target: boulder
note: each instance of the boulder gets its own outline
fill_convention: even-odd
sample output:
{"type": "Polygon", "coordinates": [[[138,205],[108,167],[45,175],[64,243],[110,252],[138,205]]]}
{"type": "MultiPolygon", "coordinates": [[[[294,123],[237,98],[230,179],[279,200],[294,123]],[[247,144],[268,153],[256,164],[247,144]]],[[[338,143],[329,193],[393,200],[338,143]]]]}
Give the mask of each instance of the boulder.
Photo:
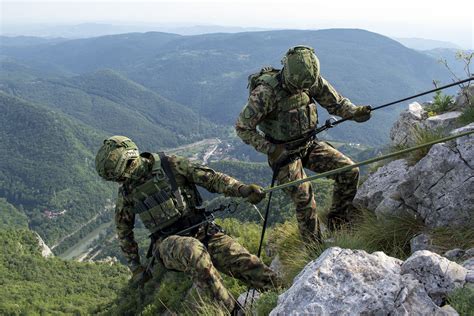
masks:
{"type": "Polygon", "coordinates": [[[413,137],[414,133],[413,132],[414,128],[422,126],[422,122],[428,117],[427,112],[423,108],[418,102],[414,102],[409,105],[407,110],[401,112],[399,119],[395,122],[391,129],[390,133],[390,137],[392,146],[407,146],[411,145],[415,143],[415,139],[413,137]]]}
{"type": "Polygon", "coordinates": [[[459,127],[458,119],[462,112],[458,111],[453,111],[430,117],[423,121],[422,127],[427,129],[434,130],[444,130],[449,131],[459,127]]]}
{"type": "Polygon", "coordinates": [[[398,186],[404,179],[409,169],[408,162],[404,159],[400,159],[391,162],[380,168],[365,181],[359,188],[353,202],[354,206],[360,209],[366,209],[374,212],[385,199],[384,205],[379,208],[379,212],[383,213],[387,210],[397,209],[402,203],[397,199],[398,186]]]}
{"type": "Polygon", "coordinates": [[[464,267],[441,256],[429,251],[424,250],[416,252],[411,256],[401,265],[401,274],[409,274],[413,276],[422,283],[426,291],[436,304],[440,305],[444,303],[448,294],[456,288],[460,288],[464,285],[467,271],[464,267]]]}
{"type": "Polygon", "coordinates": [[[458,260],[464,256],[465,252],[465,251],[459,248],[456,248],[445,252],[443,255],[443,256],[449,260],[453,261],[458,260]]]}
{"type": "MultiPolygon", "coordinates": [[[[430,149],[429,153],[414,166],[408,170],[404,180],[398,187],[400,198],[408,208],[419,214],[428,227],[453,227],[465,225],[474,222],[474,212],[471,211],[474,204],[474,135],[468,135],[447,143],[436,144],[430,149]]],[[[459,133],[469,130],[474,130],[474,123],[454,131],[451,133],[459,133]]]]}
{"type": "Polygon", "coordinates": [[[433,302],[422,283],[411,273],[401,273],[402,261],[388,256],[381,252],[370,254],[360,250],[341,249],[337,247],[333,247],[326,250],[318,259],[311,262],[305,267],[295,279],[293,284],[286,292],[279,296],[277,307],[269,315],[389,315],[457,315],[455,311],[442,309],[433,302]]]}
{"type": "Polygon", "coordinates": [[[467,268],[467,272],[465,281],[474,285],[474,257],[471,258],[466,260],[462,263],[462,265],[466,270],[467,268]]]}
{"type": "Polygon", "coordinates": [[[422,250],[426,250],[435,251],[435,248],[432,241],[431,236],[425,233],[420,233],[422,234],[417,235],[410,240],[410,246],[411,252],[412,254],[417,251],[422,250]]]}

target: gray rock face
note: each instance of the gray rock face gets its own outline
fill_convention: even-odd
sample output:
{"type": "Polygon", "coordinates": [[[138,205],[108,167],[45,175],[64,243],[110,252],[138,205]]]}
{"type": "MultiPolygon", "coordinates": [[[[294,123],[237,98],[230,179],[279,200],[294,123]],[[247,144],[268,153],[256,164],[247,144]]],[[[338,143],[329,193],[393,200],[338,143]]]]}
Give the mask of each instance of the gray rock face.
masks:
{"type": "MultiPolygon", "coordinates": [[[[406,206],[421,216],[427,226],[432,227],[440,227],[464,225],[474,220],[474,213],[471,208],[474,203],[474,135],[468,135],[448,143],[442,143],[434,145],[426,156],[408,171],[405,180],[399,186],[400,197],[406,206]]],[[[456,133],[468,130],[474,130],[474,123],[452,132],[456,133]]]]}
{"type": "Polygon", "coordinates": [[[451,111],[453,112],[449,112],[442,114],[430,117],[425,120],[422,125],[425,129],[426,128],[433,130],[441,129],[448,130],[448,131],[454,129],[459,126],[457,120],[462,113],[463,112],[457,111],[451,111]]]}
{"type": "Polygon", "coordinates": [[[423,108],[418,102],[414,102],[409,105],[407,110],[403,111],[400,115],[399,119],[394,123],[390,132],[390,137],[392,145],[397,146],[409,145],[414,143],[413,132],[414,129],[421,126],[423,121],[427,118],[427,112],[423,108]]]}
{"type": "MultiPolygon", "coordinates": [[[[367,179],[359,189],[354,201],[354,205],[359,208],[364,208],[375,212],[379,218],[386,214],[398,214],[402,212],[410,212],[422,219],[427,226],[432,228],[449,226],[454,227],[467,224],[474,221],[474,213],[472,207],[474,203],[474,133],[447,143],[442,143],[434,145],[426,156],[413,166],[409,167],[404,160],[394,161],[381,168],[367,179]]],[[[474,122],[464,127],[452,131],[453,135],[474,129],[474,122]]]]}
{"type": "Polygon", "coordinates": [[[467,272],[465,281],[468,283],[470,283],[474,288],[474,257],[471,257],[463,262],[462,265],[466,270],[467,268],[467,272]]]}
{"type": "Polygon", "coordinates": [[[445,252],[443,255],[443,256],[449,260],[454,261],[459,259],[464,256],[465,252],[465,251],[459,248],[456,248],[445,252]]]}
{"type": "Polygon", "coordinates": [[[35,232],[36,237],[38,241],[38,245],[39,245],[42,257],[46,258],[49,257],[53,257],[54,255],[50,248],[47,245],[38,233],[35,232]]]}
{"type": "Polygon", "coordinates": [[[434,249],[431,237],[427,234],[423,233],[413,237],[410,241],[410,246],[411,252],[412,254],[417,251],[424,250],[428,250],[433,251],[434,249]]]}
{"type": "Polygon", "coordinates": [[[422,282],[409,272],[402,274],[402,261],[388,256],[381,252],[371,254],[358,250],[343,249],[335,247],[327,250],[316,260],[309,263],[295,279],[292,287],[279,297],[277,306],[269,315],[389,315],[457,315],[451,310],[444,310],[437,306],[429,296],[422,282]]]}
{"type": "Polygon", "coordinates": [[[374,212],[382,202],[388,205],[379,207],[379,212],[384,213],[385,210],[390,209],[395,209],[402,203],[396,199],[397,191],[399,183],[404,179],[409,169],[407,161],[403,159],[399,159],[391,162],[384,166],[378,169],[375,173],[371,175],[369,179],[360,186],[353,202],[354,206],[360,209],[366,209],[374,212]]]}
{"type": "Polygon", "coordinates": [[[441,305],[445,300],[448,294],[456,288],[462,287],[464,285],[467,271],[464,267],[443,257],[429,251],[424,250],[416,252],[401,265],[401,274],[411,274],[422,283],[429,296],[430,296],[437,305],[441,305]]]}

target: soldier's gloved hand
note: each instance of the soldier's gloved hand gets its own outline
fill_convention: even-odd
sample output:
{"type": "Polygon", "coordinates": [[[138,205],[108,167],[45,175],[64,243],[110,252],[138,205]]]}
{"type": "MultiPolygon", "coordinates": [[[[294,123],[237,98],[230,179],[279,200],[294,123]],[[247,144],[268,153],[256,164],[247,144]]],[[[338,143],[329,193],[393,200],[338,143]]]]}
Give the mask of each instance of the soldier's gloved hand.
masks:
{"type": "Polygon", "coordinates": [[[273,144],[271,150],[270,148],[269,157],[271,162],[276,163],[282,161],[288,156],[288,152],[284,144],[273,144]]]}
{"type": "Polygon", "coordinates": [[[354,113],[353,118],[353,120],[359,123],[364,122],[370,119],[372,110],[371,106],[357,106],[354,113]]]}
{"type": "Polygon", "coordinates": [[[255,184],[251,184],[249,185],[242,185],[239,189],[239,191],[242,197],[247,199],[247,201],[253,204],[257,204],[264,199],[266,194],[261,186],[255,184]]]}

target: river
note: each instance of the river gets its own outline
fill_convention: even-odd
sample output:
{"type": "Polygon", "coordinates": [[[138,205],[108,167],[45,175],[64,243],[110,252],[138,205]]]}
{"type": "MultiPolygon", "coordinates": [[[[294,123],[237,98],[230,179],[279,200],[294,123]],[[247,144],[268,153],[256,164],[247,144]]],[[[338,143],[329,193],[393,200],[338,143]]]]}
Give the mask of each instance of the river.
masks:
{"type": "Polygon", "coordinates": [[[59,256],[63,259],[69,259],[67,260],[75,259],[88,252],[89,248],[94,241],[99,237],[101,232],[105,231],[113,222],[108,222],[103,224],[102,224],[87,235],[59,256]]]}

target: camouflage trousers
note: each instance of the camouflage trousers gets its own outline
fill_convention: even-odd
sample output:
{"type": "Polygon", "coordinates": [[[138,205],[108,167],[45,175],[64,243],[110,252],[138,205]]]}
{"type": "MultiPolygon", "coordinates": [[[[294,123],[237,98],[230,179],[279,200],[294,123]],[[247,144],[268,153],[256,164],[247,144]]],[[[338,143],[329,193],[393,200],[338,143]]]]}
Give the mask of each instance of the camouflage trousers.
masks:
{"type": "MultiPolygon", "coordinates": [[[[322,141],[314,141],[300,152],[302,159],[298,159],[280,168],[277,177],[278,184],[281,184],[300,179],[306,178],[306,174],[304,168],[320,173],[354,164],[354,162],[346,156],[327,143],[322,141]]],[[[334,229],[342,225],[350,223],[357,211],[352,205],[352,201],[357,191],[359,176],[359,169],[355,168],[350,170],[330,177],[335,180],[331,210],[328,215],[328,225],[330,229],[334,229]]],[[[285,190],[290,196],[296,207],[296,215],[300,232],[303,238],[308,241],[318,239],[317,232],[318,218],[317,216],[316,205],[311,182],[306,182],[296,186],[290,187],[285,190]]],[[[275,162],[269,161],[271,166],[275,162]]]]}
{"type": "Polygon", "coordinates": [[[235,307],[235,300],[224,286],[218,270],[228,275],[241,280],[255,289],[267,290],[279,286],[280,282],[276,274],[257,257],[249,252],[237,242],[227,235],[221,232],[209,234],[195,237],[190,237],[174,235],[166,238],[158,244],[160,257],[165,268],[190,273],[194,282],[194,286],[199,295],[217,300],[230,311],[235,307]],[[206,245],[201,241],[205,241],[206,245]]]}

